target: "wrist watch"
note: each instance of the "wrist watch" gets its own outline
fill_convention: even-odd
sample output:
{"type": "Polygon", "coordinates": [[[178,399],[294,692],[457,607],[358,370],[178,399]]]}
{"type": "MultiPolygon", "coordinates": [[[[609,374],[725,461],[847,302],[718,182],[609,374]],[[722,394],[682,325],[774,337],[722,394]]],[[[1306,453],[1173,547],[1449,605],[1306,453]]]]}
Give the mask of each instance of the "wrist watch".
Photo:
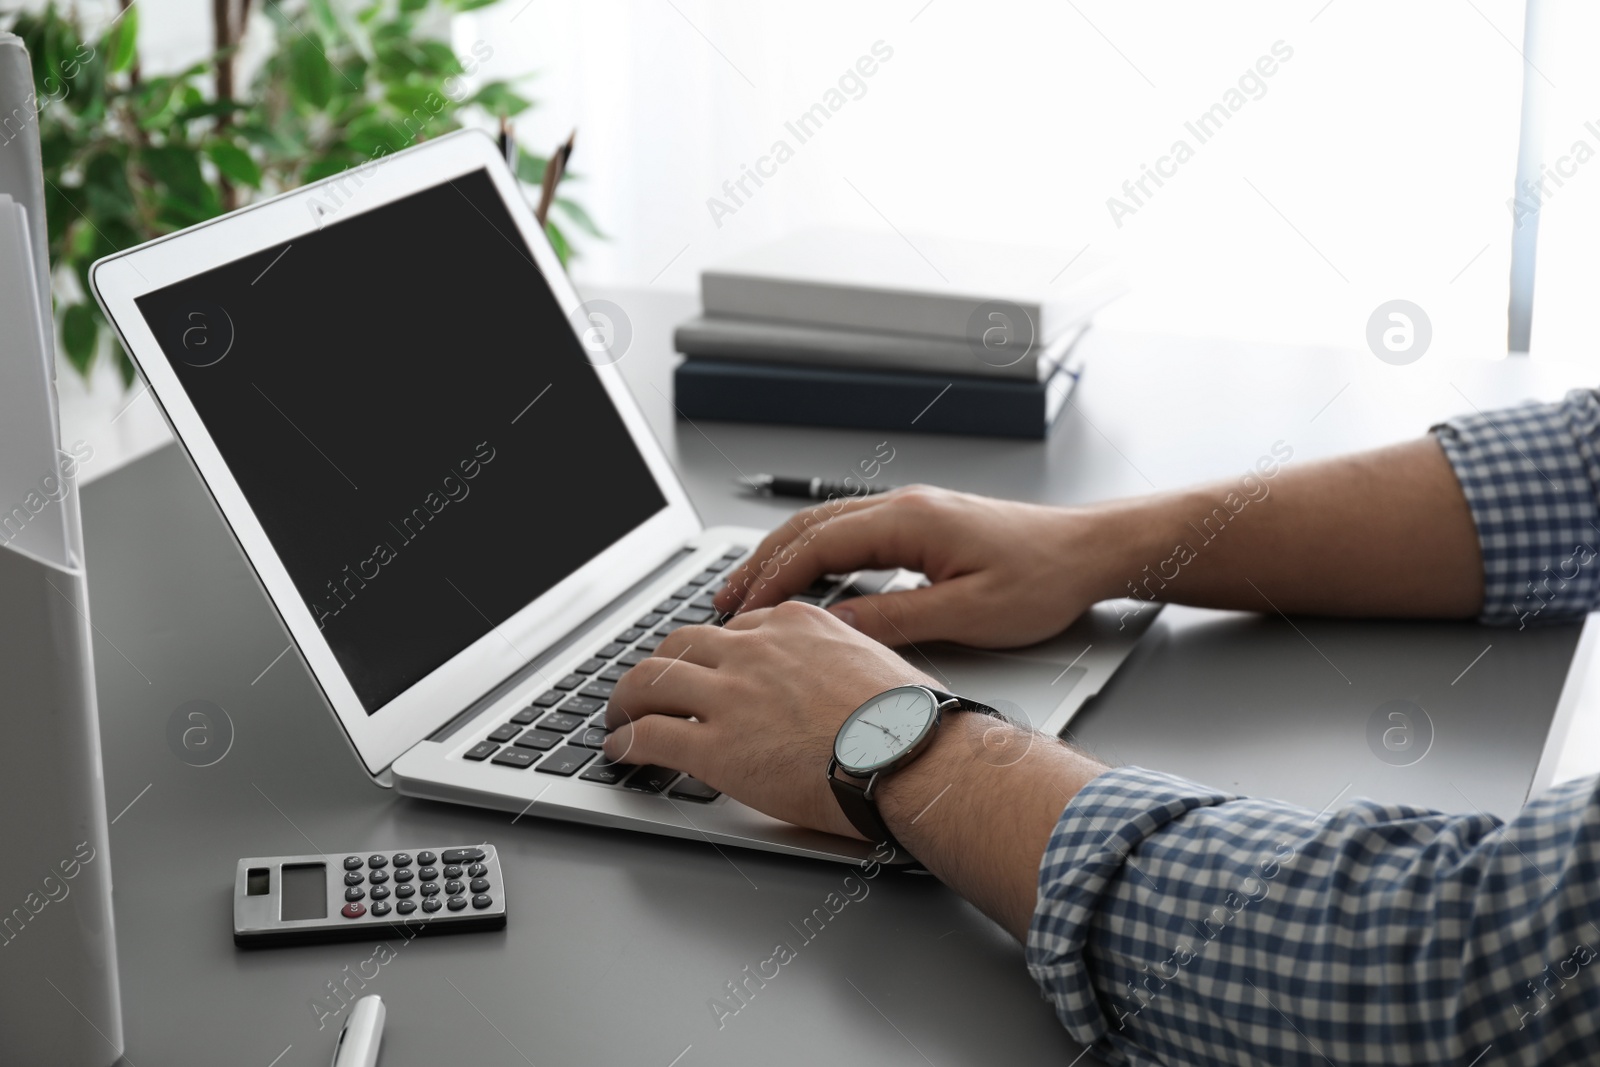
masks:
{"type": "Polygon", "coordinates": [[[893,687],[869,699],[848,716],[837,734],[826,774],[835,797],[851,824],[874,843],[884,843],[901,850],[878,810],[874,791],[881,776],[903,768],[921,754],[932,741],[945,714],[956,711],[973,711],[999,717],[997,709],[946,692],[919,685],[893,687]]]}

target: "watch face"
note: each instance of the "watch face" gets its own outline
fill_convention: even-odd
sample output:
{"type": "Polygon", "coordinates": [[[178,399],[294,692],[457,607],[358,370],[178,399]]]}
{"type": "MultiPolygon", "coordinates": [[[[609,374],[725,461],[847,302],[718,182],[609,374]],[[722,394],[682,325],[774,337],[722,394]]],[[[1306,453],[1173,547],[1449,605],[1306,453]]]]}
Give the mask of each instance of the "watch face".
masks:
{"type": "Polygon", "coordinates": [[[907,686],[889,690],[857,709],[846,721],[836,737],[835,756],[842,768],[853,774],[864,775],[883,768],[912,751],[932,728],[937,705],[932,695],[921,687],[907,686]]]}

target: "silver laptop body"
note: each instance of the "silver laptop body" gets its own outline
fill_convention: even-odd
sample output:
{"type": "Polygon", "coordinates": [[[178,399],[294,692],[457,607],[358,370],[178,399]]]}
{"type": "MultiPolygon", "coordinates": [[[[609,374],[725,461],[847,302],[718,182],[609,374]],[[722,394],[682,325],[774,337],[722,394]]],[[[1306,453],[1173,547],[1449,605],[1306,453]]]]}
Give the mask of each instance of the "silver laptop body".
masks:
{"type": "MultiPolygon", "coordinates": [[[[662,768],[603,772],[597,730],[609,684],[667,628],[708,620],[707,598],[765,531],[704,527],[614,364],[622,355],[572,287],[512,174],[488,137],[467,131],[442,137],[97,262],[90,285],[273,604],[368,776],[407,795],[834,860],[861,860],[868,845],[786,825],[662,768]]],[[[902,652],[946,688],[991,704],[1045,732],[1058,733],[1111,676],[1157,613],[1110,601],[1049,642],[1005,653],[933,645],[902,652]]],[[[821,605],[857,590],[909,587],[919,576],[883,572],[842,577],[807,594],[821,605]]]]}

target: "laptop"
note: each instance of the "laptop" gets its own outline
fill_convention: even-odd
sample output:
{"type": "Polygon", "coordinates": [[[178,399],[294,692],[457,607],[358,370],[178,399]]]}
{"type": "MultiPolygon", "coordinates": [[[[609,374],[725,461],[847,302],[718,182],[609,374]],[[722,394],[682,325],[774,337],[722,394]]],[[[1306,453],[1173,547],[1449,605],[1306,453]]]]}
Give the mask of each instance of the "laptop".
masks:
{"type": "MultiPolygon", "coordinates": [[[[616,680],[676,626],[717,621],[709,598],[766,531],[703,525],[502,156],[483,133],[461,131],[96,262],[90,276],[95,295],[240,546],[369,777],[406,795],[831,860],[860,861],[871,846],[776,821],[670,768],[609,764],[600,753],[605,703],[616,680]]],[[[1006,653],[923,646],[903,653],[946,687],[1054,733],[1110,678],[1156,613],[1111,601],[1047,643],[1006,653]]],[[[819,605],[865,590],[909,587],[920,575],[880,572],[833,576],[804,594],[819,605]]]]}

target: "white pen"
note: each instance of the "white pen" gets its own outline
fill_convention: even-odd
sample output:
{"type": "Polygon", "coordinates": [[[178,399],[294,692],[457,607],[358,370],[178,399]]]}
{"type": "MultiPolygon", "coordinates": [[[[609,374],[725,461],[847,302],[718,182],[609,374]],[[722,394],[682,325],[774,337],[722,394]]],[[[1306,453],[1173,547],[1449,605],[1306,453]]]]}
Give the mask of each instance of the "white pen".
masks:
{"type": "Polygon", "coordinates": [[[375,1067],[386,1016],[386,1008],[378,995],[368,995],[356,1001],[346,1022],[339,1035],[334,1052],[332,1067],[375,1067]]]}

